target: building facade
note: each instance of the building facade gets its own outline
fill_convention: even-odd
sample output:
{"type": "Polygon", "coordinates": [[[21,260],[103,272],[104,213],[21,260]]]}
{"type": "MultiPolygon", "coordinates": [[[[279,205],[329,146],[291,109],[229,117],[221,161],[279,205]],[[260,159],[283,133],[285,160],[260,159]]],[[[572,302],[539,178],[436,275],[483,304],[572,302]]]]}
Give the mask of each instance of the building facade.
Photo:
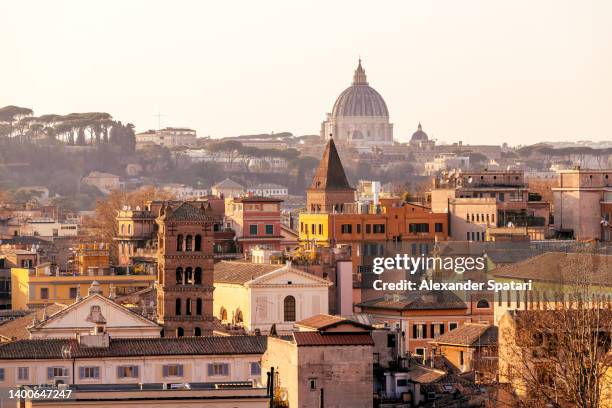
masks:
{"type": "Polygon", "coordinates": [[[157,310],[158,322],[164,326],[164,336],[171,337],[211,335],[216,322],[213,316],[213,303],[214,225],[217,219],[213,214],[209,204],[202,202],[182,202],[175,207],[171,205],[163,206],[157,219],[158,226],[157,295],[157,310]]]}

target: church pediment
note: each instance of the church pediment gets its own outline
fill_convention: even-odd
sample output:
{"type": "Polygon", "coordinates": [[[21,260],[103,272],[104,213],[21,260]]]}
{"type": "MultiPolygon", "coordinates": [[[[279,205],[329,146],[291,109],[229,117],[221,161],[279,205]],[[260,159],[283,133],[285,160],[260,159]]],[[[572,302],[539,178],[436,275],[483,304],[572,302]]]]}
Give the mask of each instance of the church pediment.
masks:
{"type": "Polygon", "coordinates": [[[260,286],[277,285],[281,286],[290,285],[301,285],[324,286],[332,286],[331,282],[313,275],[291,267],[286,267],[268,273],[245,283],[245,286],[260,286]]]}
{"type": "Polygon", "coordinates": [[[36,330],[78,328],[92,328],[97,325],[103,324],[107,328],[129,327],[132,328],[146,328],[157,327],[157,324],[139,315],[103,296],[98,294],[94,294],[78,302],[74,303],[68,307],[52,315],[45,320],[38,323],[31,329],[36,330]]]}

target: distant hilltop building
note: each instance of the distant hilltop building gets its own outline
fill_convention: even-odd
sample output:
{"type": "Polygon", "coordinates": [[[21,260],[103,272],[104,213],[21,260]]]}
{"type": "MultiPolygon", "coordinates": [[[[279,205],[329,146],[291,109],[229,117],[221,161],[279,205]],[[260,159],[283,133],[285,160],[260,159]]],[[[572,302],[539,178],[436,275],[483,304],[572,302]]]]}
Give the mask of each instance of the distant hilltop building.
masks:
{"type": "Polygon", "coordinates": [[[327,114],[326,120],[322,123],[321,132],[321,138],[325,140],[332,134],[337,143],[346,144],[356,148],[370,148],[376,146],[386,146],[393,145],[393,126],[389,121],[389,114],[387,106],[381,95],[368,84],[365,72],[359,59],[358,67],[355,71],[352,84],[339,95],[333,106],[332,112],[327,114]]]}
{"type": "Polygon", "coordinates": [[[184,146],[191,147],[197,145],[197,136],[195,130],[187,128],[180,128],[168,127],[160,130],[150,130],[136,134],[136,146],[138,149],[153,145],[163,146],[168,148],[184,146]]]}

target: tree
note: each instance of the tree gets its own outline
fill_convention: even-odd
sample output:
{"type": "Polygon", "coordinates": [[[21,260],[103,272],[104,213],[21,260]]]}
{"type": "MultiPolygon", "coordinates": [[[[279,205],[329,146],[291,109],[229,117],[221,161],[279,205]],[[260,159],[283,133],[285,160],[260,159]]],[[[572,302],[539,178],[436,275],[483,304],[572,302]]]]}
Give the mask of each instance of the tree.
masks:
{"type": "Polygon", "coordinates": [[[98,200],[95,206],[95,215],[85,220],[84,225],[86,231],[98,239],[111,243],[111,259],[116,261],[117,251],[117,246],[113,239],[118,233],[116,218],[118,210],[127,205],[135,208],[137,206],[143,207],[147,201],[156,200],[167,200],[176,198],[172,194],[166,191],[156,189],[151,187],[138,190],[132,192],[118,191],[113,191],[107,196],[98,200]]]}
{"type": "Polygon", "coordinates": [[[504,328],[500,333],[499,348],[500,374],[502,381],[511,383],[521,399],[518,406],[530,407],[577,408],[599,408],[604,402],[604,389],[611,386],[612,382],[606,383],[606,374],[612,372],[612,353],[611,349],[612,327],[612,312],[610,299],[602,297],[594,290],[600,280],[610,273],[609,265],[595,256],[588,254],[574,254],[560,264],[560,275],[572,279],[559,278],[556,283],[561,287],[566,288],[564,293],[557,293],[556,298],[537,298],[537,303],[532,300],[528,309],[516,312],[513,317],[506,315],[501,319],[510,319],[511,325],[499,324],[504,328]]]}

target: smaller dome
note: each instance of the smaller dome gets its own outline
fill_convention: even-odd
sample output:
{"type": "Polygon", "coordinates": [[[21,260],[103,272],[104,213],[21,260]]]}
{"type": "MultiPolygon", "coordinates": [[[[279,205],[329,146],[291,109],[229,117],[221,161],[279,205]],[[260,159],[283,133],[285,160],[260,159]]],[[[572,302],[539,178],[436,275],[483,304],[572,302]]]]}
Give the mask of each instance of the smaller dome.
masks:
{"type": "Polygon", "coordinates": [[[419,142],[422,141],[427,141],[428,139],[428,135],[422,130],[422,126],[419,122],[417,131],[412,134],[411,141],[419,142]]]}

